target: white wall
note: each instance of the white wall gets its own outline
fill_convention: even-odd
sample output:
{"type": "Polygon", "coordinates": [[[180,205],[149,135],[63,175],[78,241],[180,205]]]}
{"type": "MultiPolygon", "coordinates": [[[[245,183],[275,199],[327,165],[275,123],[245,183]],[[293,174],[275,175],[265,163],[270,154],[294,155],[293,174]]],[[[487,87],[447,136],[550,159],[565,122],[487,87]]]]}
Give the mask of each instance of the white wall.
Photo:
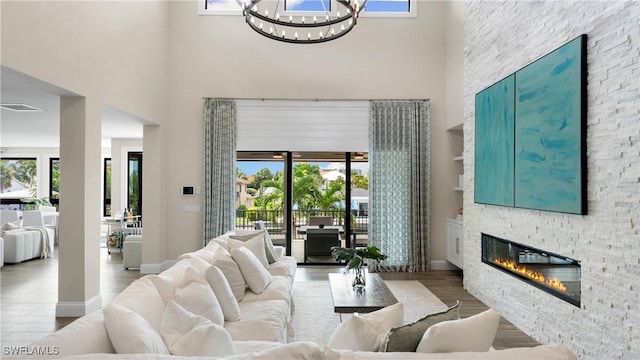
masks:
{"type": "Polygon", "coordinates": [[[446,134],[448,110],[456,102],[447,97],[445,38],[448,18],[454,15],[446,1],[418,1],[418,18],[363,18],[351,33],[338,41],[314,45],[295,45],[276,42],[257,35],[237,16],[197,16],[197,1],[83,2],[34,1],[30,2],[1,2],[2,64],[13,69],[159,124],[159,128],[148,132],[153,139],[145,139],[161,150],[144,156],[157,156],[161,159],[152,159],[154,174],[145,173],[147,181],[161,180],[143,189],[157,189],[160,193],[145,195],[145,208],[154,206],[161,218],[145,219],[145,228],[152,225],[159,234],[153,246],[162,248],[158,255],[142,257],[151,262],[159,263],[201,246],[201,213],[184,213],[184,205],[200,205],[200,197],[183,198],[179,194],[180,184],[202,184],[202,97],[301,99],[430,99],[432,115],[432,259],[445,259],[445,218],[453,216],[458,207],[450,199],[452,163],[446,134]],[[159,231],[163,224],[170,222],[167,231],[159,231]]]}
{"type": "Polygon", "coordinates": [[[581,359],[640,359],[640,316],[638,311],[640,280],[640,123],[640,2],[542,2],[465,2],[465,221],[464,227],[465,287],[472,294],[499,312],[518,327],[542,343],[564,343],[575,351],[581,359]],[[474,128],[474,94],[583,33],[587,35],[588,91],[587,130],[587,180],[588,214],[583,216],[477,204],[473,204],[474,128]],[[481,263],[480,236],[482,232],[580,260],[582,265],[581,308],[576,307],[481,263]]]}
{"type": "MultiPolygon", "coordinates": [[[[246,25],[241,17],[196,16],[197,6],[193,1],[171,2],[170,8],[171,37],[170,114],[172,119],[166,140],[174,151],[169,154],[166,167],[181,170],[169,178],[169,189],[178,189],[181,184],[202,184],[202,97],[216,97],[262,99],[353,99],[357,100],[378,99],[431,98],[432,120],[432,173],[435,177],[432,190],[433,212],[433,259],[445,259],[444,219],[456,210],[440,211],[452,207],[437,187],[450,181],[444,169],[452,165],[450,158],[439,149],[447,146],[442,138],[446,130],[445,67],[445,27],[447,12],[447,2],[418,2],[418,17],[407,19],[362,18],[352,33],[337,41],[313,45],[295,45],[276,42],[257,35],[246,25]]],[[[173,224],[168,231],[170,257],[197,248],[201,242],[201,214],[185,213],[182,208],[194,199],[184,198],[171,192],[168,197],[168,214],[173,224]]]]}

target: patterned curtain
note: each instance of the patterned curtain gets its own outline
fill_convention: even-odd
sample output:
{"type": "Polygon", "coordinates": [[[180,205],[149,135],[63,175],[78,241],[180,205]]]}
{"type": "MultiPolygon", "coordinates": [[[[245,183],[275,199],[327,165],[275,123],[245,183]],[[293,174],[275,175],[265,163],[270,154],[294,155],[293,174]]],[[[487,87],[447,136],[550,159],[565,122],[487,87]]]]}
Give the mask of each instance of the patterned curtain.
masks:
{"type": "Polygon", "coordinates": [[[211,239],[234,228],[235,216],[235,191],[236,169],[236,105],[233,99],[218,99],[206,98],[204,104],[203,124],[204,128],[204,167],[203,172],[204,176],[203,197],[203,245],[207,244],[211,239]]]}
{"type": "Polygon", "coordinates": [[[371,101],[370,106],[369,139],[370,182],[369,233],[370,244],[378,247],[389,257],[384,262],[369,265],[370,271],[405,271],[416,272],[429,270],[430,243],[430,104],[428,100],[411,101],[406,99],[397,101],[371,101]]]}

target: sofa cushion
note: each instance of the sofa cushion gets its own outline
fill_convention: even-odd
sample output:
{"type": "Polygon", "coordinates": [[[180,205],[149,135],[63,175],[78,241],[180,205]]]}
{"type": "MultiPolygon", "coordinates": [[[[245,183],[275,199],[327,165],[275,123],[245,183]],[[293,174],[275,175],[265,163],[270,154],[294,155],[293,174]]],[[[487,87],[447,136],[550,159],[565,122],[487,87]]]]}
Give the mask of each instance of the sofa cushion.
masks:
{"type": "Polygon", "coordinates": [[[332,334],[328,342],[328,346],[333,349],[340,350],[365,351],[377,351],[384,338],[384,334],[379,333],[364,319],[357,315],[353,315],[347,320],[339,324],[335,331],[332,334]]]}
{"type": "Polygon", "coordinates": [[[293,282],[297,267],[297,260],[292,256],[283,256],[278,258],[278,259],[275,263],[271,264],[268,270],[273,276],[277,275],[288,276],[293,282]]]}
{"type": "Polygon", "coordinates": [[[105,324],[112,343],[117,353],[122,354],[146,353],[165,354],[170,354],[163,340],[160,335],[146,319],[139,314],[126,307],[112,303],[104,309],[105,324]]]}
{"type": "Polygon", "coordinates": [[[227,280],[222,271],[216,265],[212,265],[205,271],[205,278],[211,287],[219,302],[223,313],[225,321],[236,321],[240,320],[241,316],[239,305],[227,280]]]}
{"type": "Polygon", "coordinates": [[[401,325],[404,319],[404,307],[402,303],[397,303],[379,310],[364,314],[355,314],[350,318],[339,325],[329,339],[328,346],[335,349],[359,351],[378,351],[382,345],[387,332],[392,328],[401,325]]]}
{"type": "Polygon", "coordinates": [[[231,238],[226,240],[229,248],[229,252],[233,252],[234,249],[242,248],[246,248],[252,252],[264,267],[267,270],[270,266],[265,254],[263,235],[259,234],[245,241],[236,240],[231,238]]]}
{"type": "Polygon", "coordinates": [[[140,315],[149,322],[156,331],[159,331],[161,321],[164,310],[165,303],[154,285],[149,278],[145,276],[134,281],[117,296],[110,303],[119,305],[128,309],[140,315]],[[139,300],[144,298],[144,302],[139,300]]]}
{"type": "Polygon", "coordinates": [[[190,266],[186,271],[182,284],[176,290],[173,300],[190,312],[207,318],[215,324],[220,325],[224,324],[224,316],[219,302],[209,284],[199,272],[190,266]]]}
{"type": "Polygon", "coordinates": [[[261,294],[266,288],[272,280],[272,276],[262,265],[255,255],[246,247],[239,247],[231,251],[232,258],[235,260],[239,267],[244,279],[251,291],[257,294],[261,294]]]}
{"type": "MultiPolygon", "coordinates": [[[[271,281],[264,291],[258,295],[252,291],[246,292],[243,302],[252,302],[268,300],[281,300],[285,302],[289,308],[291,308],[293,287],[293,283],[285,276],[273,276],[271,281]]],[[[290,316],[288,316],[286,321],[290,321],[290,316]]]]}
{"type": "Polygon", "coordinates": [[[501,317],[495,310],[491,309],[467,318],[440,322],[429,327],[422,337],[420,342],[417,347],[416,352],[426,353],[439,352],[458,352],[481,351],[488,351],[492,345],[501,317]]]}
{"type": "Polygon", "coordinates": [[[273,341],[285,343],[287,338],[287,330],[288,324],[287,320],[290,309],[285,301],[279,300],[263,300],[265,301],[249,302],[243,301],[239,303],[242,316],[241,321],[231,322],[225,322],[224,326],[230,334],[234,341],[249,340],[256,340],[273,341]]]}
{"type": "Polygon", "coordinates": [[[437,313],[430,314],[412,323],[390,329],[385,338],[380,350],[387,352],[415,352],[418,345],[425,331],[433,324],[449,320],[454,320],[459,318],[459,301],[456,304],[445,311],[437,313]]]}
{"type": "Polygon", "coordinates": [[[191,313],[174,301],[170,301],[166,306],[161,325],[161,335],[172,355],[199,356],[224,356],[235,355],[236,352],[229,333],[221,326],[213,323],[209,320],[201,316],[191,313]]]}
{"type": "Polygon", "coordinates": [[[258,235],[262,235],[262,237],[265,249],[265,254],[269,264],[276,262],[278,258],[278,255],[268,232],[266,229],[255,230],[237,229],[233,233],[228,236],[233,239],[242,241],[246,241],[258,235]]]}
{"type": "Polygon", "coordinates": [[[228,282],[237,301],[242,301],[245,295],[247,285],[238,265],[232,257],[229,252],[221,248],[217,252],[211,264],[218,267],[223,273],[228,282]]]}

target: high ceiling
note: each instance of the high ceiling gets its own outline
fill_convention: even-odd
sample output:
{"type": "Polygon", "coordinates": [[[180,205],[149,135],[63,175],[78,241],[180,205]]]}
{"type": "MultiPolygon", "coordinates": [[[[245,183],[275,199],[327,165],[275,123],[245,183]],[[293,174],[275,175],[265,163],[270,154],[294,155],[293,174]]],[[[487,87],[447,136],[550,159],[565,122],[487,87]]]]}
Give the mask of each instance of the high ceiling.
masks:
{"type": "MultiPolygon", "coordinates": [[[[17,112],[1,108],[0,123],[0,147],[4,148],[17,147],[40,147],[55,148],[59,147],[59,96],[78,96],[73,93],[46,83],[2,66],[0,76],[0,103],[5,104],[9,103],[26,104],[44,110],[39,112],[17,112]]],[[[103,109],[102,128],[102,147],[109,148],[112,138],[120,138],[141,139],[143,130],[142,120],[124,112],[106,105],[103,109]]]]}

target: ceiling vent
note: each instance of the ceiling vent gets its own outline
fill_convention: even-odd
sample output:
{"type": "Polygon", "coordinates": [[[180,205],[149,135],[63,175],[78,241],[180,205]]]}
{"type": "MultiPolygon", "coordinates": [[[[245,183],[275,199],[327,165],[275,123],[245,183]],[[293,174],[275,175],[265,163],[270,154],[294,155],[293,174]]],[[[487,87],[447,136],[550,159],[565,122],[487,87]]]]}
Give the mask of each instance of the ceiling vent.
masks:
{"type": "Polygon", "coordinates": [[[43,111],[42,109],[38,108],[25,104],[0,104],[0,108],[17,112],[39,112],[43,111]]]}

